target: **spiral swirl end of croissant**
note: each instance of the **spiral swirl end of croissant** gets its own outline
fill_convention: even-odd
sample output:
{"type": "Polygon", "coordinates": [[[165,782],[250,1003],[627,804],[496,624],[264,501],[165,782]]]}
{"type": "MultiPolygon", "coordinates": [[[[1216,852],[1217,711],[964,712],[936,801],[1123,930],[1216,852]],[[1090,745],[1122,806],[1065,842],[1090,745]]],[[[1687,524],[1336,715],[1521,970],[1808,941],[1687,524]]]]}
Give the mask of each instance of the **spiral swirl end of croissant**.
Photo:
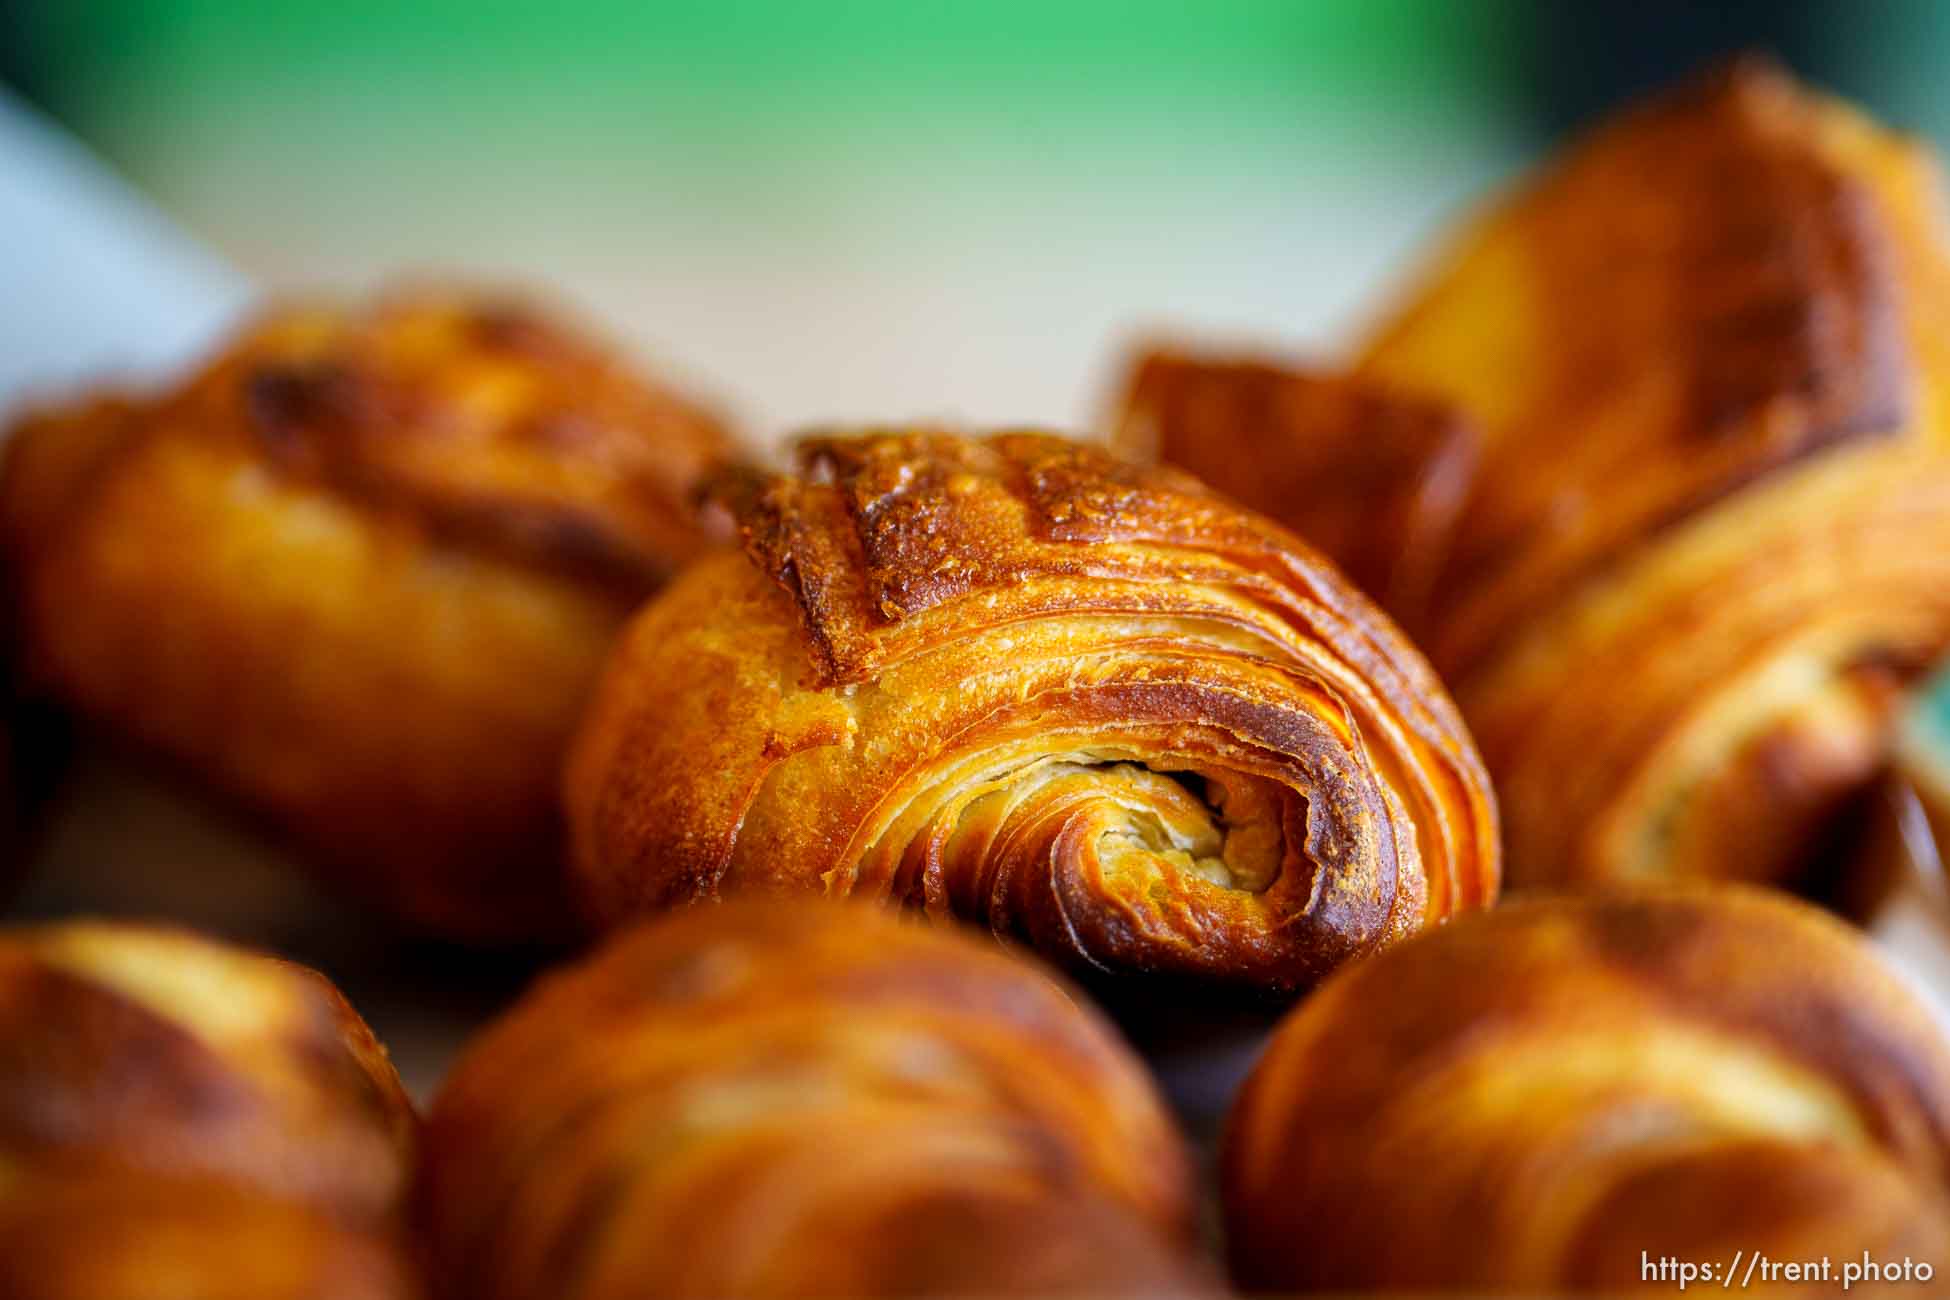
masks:
{"type": "Polygon", "coordinates": [[[1206,1286],[1191,1256],[1189,1163],[1143,1068],[1111,1030],[1054,979],[978,940],[859,904],[742,901],[689,909],[620,935],[583,964],[552,975],[471,1046],[443,1088],[429,1118],[421,1219],[433,1254],[452,1293],[488,1300],[598,1300],[645,1295],[757,1296],[1198,1293],[1206,1286]]]}
{"type": "Polygon", "coordinates": [[[628,370],[607,349],[532,306],[499,297],[426,288],[350,309],[292,306],[265,313],[171,390],[146,397],[117,393],[27,415],[9,435],[0,480],[0,536],[24,681],[177,766],[296,846],[326,882],[421,929],[474,942],[550,942],[575,932],[574,913],[562,883],[559,775],[563,751],[616,630],[669,572],[722,537],[693,508],[694,482],[729,444],[712,415],[628,370]]]}
{"type": "Polygon", "coordinates": [[[1642,1256],[1727,1261],[1738,1250],[1774,1259],[1914,1257],[1941,1268],[1950,1251],[1950,1050],[1938,1024],[1856,933],[1812,907],[1743,886],[1669,888],[1519,901],[1428,934],[1339,975],[1283,1024],[1235,1105],[1225,1142],[1222,1181],[1235,1275],[1244,1286],[1269,1290],[1626,1289],[1640,1284],[1642,1256]]]}
{"type": "Polygon", "coordinates": [[[1184,977],[1281,994],[1306,986],[1341,962],[1494,897],[1499,866],[1494,803],[1468,736],[1425,662],[1380,613],[1302,540],[1170,471],[1140,468],[1055,436],[1019,432],[978,439],[927,430],[807,441],[796,475],[736,474],[719,486],[746,539],[745,552],[702,561],[638,618],[616,653],[570,759],[567,793],[578,874],[598,920],[613,925],[650,909],[746,892],[882,899],[985,925],[1080,971],[1184,977]]]}

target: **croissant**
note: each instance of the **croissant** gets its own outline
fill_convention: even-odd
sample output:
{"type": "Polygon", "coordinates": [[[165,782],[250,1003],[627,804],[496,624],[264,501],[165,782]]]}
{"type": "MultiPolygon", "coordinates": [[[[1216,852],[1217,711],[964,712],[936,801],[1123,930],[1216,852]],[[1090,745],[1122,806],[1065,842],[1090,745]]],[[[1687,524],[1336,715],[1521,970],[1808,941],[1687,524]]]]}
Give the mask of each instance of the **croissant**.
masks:
{"type": "Polygon", "coordinates": [[[30,1300],[147,1300],[165,1292],[212,1300],[406,1300],[418,1291],[399,1230],[417,1148],[417,1121],[382,1047],[330,983],[308,969],[169,930],[128,924],[74,923],[0,931],[0,1294],[30,1300]]]}
{"type": "Polygon", "coordinates": [[[636,603],[711,539],[690,505],[691,480],[726,447],[719,424],[685,400],[635,377],[598,346],[524,306],[425,292],[383,300],[364,310],[295,309],[268,314],[176,390],[153,398],[105,397],[26,418],[15,433],[0,484],[0,544],[16,590],[25,671],[34,683],[190,771],[297,843],[332,882],[424,929],[472,941],[539,941],[571,932],[573,914],[560,872],[559,770],[566,742],[612,638],[636,603]]]}
{"type": "Polygon", "coordinates": [[[859,904],[743,901],[689,910],[628,932],[577,966],[551,975],[468,1048],[436,1099],[428,1122],[420,1223],[450,1293],[484,1300],[591,1300],[649,1295],[806,1296],[1201,1293],[1205,1282],[1189,1255],[1191,1207],[1186,1154],[1142,1067],[1101,1020],[1041,972],[971,939],[859,904]]]}
{"type": "Polygon", "coordinates": [[[347,1218],[378,1219],[397,1211],[413,1168],[417,1123],[396,1073],[370,1030],[327,980],[309,969],[174,931],[127,924],[85,922],[0,931],[0,1170],[56,1162],[64,1168],[218,1178],[286,1199],[317,1204],[347,1218]]]}
{"type": "Polygon", "coordinates": [[[1713,1266],[1706,1283],[1806,1293],[1808,1280],[1841,1287],[1847,1262],[1933,1270],[1950,1257],[1950,1052],[1934,1020],[1849,928],[1815,909],[1771,891],[1695,885],[1637,896],[1629,892],[1524,900],[1435,931],[1340,974],[1283,1023],[1233,1107],[1221,1160],[1227,1231],[1237,1281],[1261,1290],[1613,1290],[1641,1287],[1665,1259],[1713,1266]],[[1779,1265],[1826,1258],[1832,1275],[1794,1280],[1779,1265]]]}
{"type": "Polygon", "coordinates": [[[987,925],[1081,971],[1182,977],[1280,994],[1306,986],[1336,965],[1494,896],[1499,865],[1493,800],[1467,733],[1418,652],[1304,542],[1172,473],[1130,467],[1095,449],[1028,432],[977,439],[913,431],[807,441],[798,476],[740,471],[719,486],[746,539],[746,551],[702,559],[637,619],[620,644],[572,750],[566,789],[575,864],[594,916],[608,926],[660,907],[742,893],[883,899],[987,925]]]}
{"type": "Polygon", "coordinates": [[[1619,116],[1465,229],[1339,383],[1452,404],[1463,432],[1408,422],[1377,429],[1367,411],[1311,408],[1285,394],[1308,383],[1305,375],[1242,378],[1206,364],[1172,401],[1136,390],[1127,419],[1152,430],[1169,459],[1202,453],[1230,469],[1220,483],[1293,484],[1280,518],[1306,533],[1344,496],[1373,527],[1329,546],[1378,549],[1411,583],[1376,587],[1451,685],[1497,783],[1513,885],[1726,875],[1789,884],[1802,877],[1840,813],[1881,765],[1898,701],[1950,647],[1950,436],[1937,383],[1950,363],[1950,293],[1935,166],[1926,152],[1760,62],[1746,60],[1619,116]],[[1296,469],[1364,460],[1380,488],[1356,475],[1296,479],[1296,469]]]}

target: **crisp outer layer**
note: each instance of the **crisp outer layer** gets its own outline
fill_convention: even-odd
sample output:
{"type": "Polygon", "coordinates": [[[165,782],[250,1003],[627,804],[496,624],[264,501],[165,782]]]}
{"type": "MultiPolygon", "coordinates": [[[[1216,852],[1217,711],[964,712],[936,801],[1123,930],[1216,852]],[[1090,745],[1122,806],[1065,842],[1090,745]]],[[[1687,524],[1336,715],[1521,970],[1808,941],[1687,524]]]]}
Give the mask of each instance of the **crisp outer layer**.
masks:
{"type": "Polygon", "coordinates": [[[378,1221],[393,1214],[406,1190],[417,1146],[417,1120],[383,1048],[331,984],[305,967],[231,949],[171,929],[83,922],[0,933],[0,1175],[48,1167],[96,1177],[143,1175],[224,1180],[255,1195],[301,1202],[347,1220],[378,1221]]]}
{"type": "Polygon", "coordinates": [[[1481,430],[1475,472],[1416,627],[1455,692],[1498,785],[1513,884],[1707,875],[1790,882],[1807,864],[1834,819],[1886,758],[1892,719],[1911,684],[1950,650],[1950,435],[1941,378],[1950,373],[1950,285],[1937,168],[1925,150],[1800,87],[1768,64],[1744,61],[1611,120],[1466,229],[1365,350],[1358,376],[1450,400],[1481,430]]]}
{"type": "Polygon", "coordinates": [[[570,732],[622,620],[670,571],[714,540],[688,499],[697,476],[727,445],[713,418],[630,373],[605,351],[525,307],[430,293],[384,300],[360,312],[296,309],[267,315],[176,390],[147,400],[115,396],[27,418],[11,437],[0,487],[0,527],[29,681],[180,766],[298,843],[330,882],[423,928],[475,941],[555,939],[573,928],[560,874],[559,768],[570,732]]]}
{"type": "Polygon", "coordinates": [[[470,1047],[442,1090],[428,1123],[421,1224],[447,1287],[480,1300],[595,1300],[646,1295],[825,1296],[1177,1292],[1200,1289],[1188,1256],[1191,1204],[1185,1153],[1141,1066],[1103,1022],[1045,974],[986,945],[862,905],[740,902],[697,908],[626,933],[580,965],[553,974],[470,1047]]]}
{"type": "Polygon", "coordinates": [[[1339,975],[1283,1024],[1233,1109],[1222,1158],[1228,1234],[1237,1280],[1259,1290],[1628,1289],[1640,1284],[1641,1254],[1726,1262],[1739,1250],[1776,1259],[1914,1257],[1941,1269],[1950,1249],[1950,1050],[1927,1012],[1851,930],[1811,908],[1769,893],[1724,887],[1520,901],[1424,936],[1339,975]]]}
{"type": "Polygon", "coordinates": [[[1479,433],[1457,410],[1347,375],[1256,358],[1224,358],[1159,347],[1142,353],[1131,366],[1114,420],[1111,445],[1122,455],[1147,463],[1168,463],[1291,528],[1334,560],[1346,575],[1417,636],[1426,621],[1464,497],[1473,479],[1479,433]]]}
{"type": "Polygon", "coordinates": [[[578,872],[595,917],[612,925],[651,909],[743,892],[889,899],[987,925],[1079,968],[1198,977],[1276,993],[1302,988],[1341,962],[1494,896],[1498,872],[1495,808],[1469,738],[1431,671],[1393,626],[1302,541],[1176,474],[1126,465],[1096,450],[1037,433],[974,439],[916,431],[807,442],[799,475],[741,475],[723,491],[747,538],[746,554],[704,559],[638,618],[619,647],[572,756],[567,789],[578,872]]]}

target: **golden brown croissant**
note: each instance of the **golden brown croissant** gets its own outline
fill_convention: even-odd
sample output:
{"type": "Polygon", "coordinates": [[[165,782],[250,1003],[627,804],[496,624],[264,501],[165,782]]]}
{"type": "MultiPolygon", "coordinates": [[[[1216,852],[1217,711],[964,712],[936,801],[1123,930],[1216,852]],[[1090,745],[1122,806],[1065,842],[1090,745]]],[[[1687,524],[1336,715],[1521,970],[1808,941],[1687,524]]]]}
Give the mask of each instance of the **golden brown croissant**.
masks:
{"type": "Polygon", "coordinates": [[[421,1210],[430,1250],[451,1292],[478,1300],[596,1300],[629,1296],[813,1296],[1188,1293],[1202,1288],[1189,1252],[1188,1164],[1168,1116],[1140,1066],[1103,1022],[1041,972],[973,940],[859,904],[745,902],[697,908],[631,931],[579,966],[550,976],[469,1049],[440,1093],[429,1119],[421,1210]]]}
{"type": "Polygon", "coordinates": [[[1228,1235],[1238,1282],[1264,1290],[1637,1289],[1646,1269],[1668,1258],[1735,1270],[1734,1287],[1812,1292],[1759,1263],[1831,1258],[1830,1289],[1839,1289],[1845,1261],[1950,1263],[1950,1051],[1931,1017],[1853,932],[1810,906],[1748,888],[1693,889],[1524,901],[1460,921],[1341,973],[1284,1023],[1234,1106],[1222,1159],[1228,1235]]]}
{"type": "Polygon", "coordinates": [[[391,1300],[415,1295],[410,1262],[400,1244],[401,1210],[417,1150],[417,1123],[397,1075],[366,1025],[328,982],[311,970],[174,931],[127,924],[74,923],[0,932],[0,1294],[25,1300],[150,1300],[161,1295],[264,1300],[391,1300]]]}
{"type": "Polygon", "coordinates": [[[17,585],[27,670],[85,712],[174,759],[299,841],[336,882],[428,929],[472,939],[534,939],[565,932],[572,918],[560,878],[559,768],[564,744],[616,629],[644,595],[709,540],[688,501],[693,479],[726,445],[718,425],[699,409],[631,374],[598,346],[522,307],[426,293],[383,301],[359,313],[294,309],[265,317],[177,390],[149,401],[114,397],[28,419],[16,432],[0,486],[0,540],[17,585]]]}
{"type": "MultiPolygon", "coordinates": [[[[1340,545],[1381,550],[1415,578],[1407,593],[1379,587],[1453,688],[1498,785],[1513,883],[1727,875],[1780,882],[1802,870],[1835,814],[1881,762],[1896,700],[1950,645],[1950,438],[1938,379],[1950,373],[1950,287],[1935,167],[1925,152],[1759,63],[1743,62],[1611,121],[1469,227],[1373,341],[1349,381],[1451,401],[1476,427],[1458,443],[1416,427],[1378,435],[1360,411],[1323,416],[1252,395],[1306,384],[1304,376],[1243,381],[1213,366],[1179,385],[1193,397],[1137,400],[1131,419],[1172,422],[1161,442],[1223,459],[1235,486],[1252,472],[1235,448],[1259,448],[1265,482],[1289,482],[1287,464],[1335,466],[1371,455],[1396,491],[1321,476],[1316,496],[1352,496],[1377,530],[1340,545]],[[1436,509],[1420,484],[1447,483],[1458,466],[1473,471],[1453,516],[1436,509]]],[[[1330,508],[1297,492],[1282,518],[1304,532],[1330,508]]]]}
{"type": "Polygon", "coordinates": [[[1493,801],[1468,737],[1422,658],[1304,542],[1175,474],[1136,468],[1063,439],[1019,432],[980,440],[917,431],[806,442],[799,476],[745,476],[724,490],[748,547],[699,562],[636,621],[620,646],[572,753],[567,793],[577,866],[597,917],[612,925],[651,909],[744,892],[886,899],[988,925],[1080,970],[1186,976],[1281,993],[1304,987],[1337,965],[1495,895],[1498,851],[1493,801]]]}
{"type": "Polygon", "coordinates": [[[325,978],[304,967],[213,943],[184,932],[125,924],[75,923],[0,931],[0,1167],[9,1171],[50,1162],[66,1168],[219,1178],[289,1199],[313,1202],[348,1218],[377,1219],[395,1211],[411,1174],[417,1125],[396,1073],[366,1025],[325,978]]]}

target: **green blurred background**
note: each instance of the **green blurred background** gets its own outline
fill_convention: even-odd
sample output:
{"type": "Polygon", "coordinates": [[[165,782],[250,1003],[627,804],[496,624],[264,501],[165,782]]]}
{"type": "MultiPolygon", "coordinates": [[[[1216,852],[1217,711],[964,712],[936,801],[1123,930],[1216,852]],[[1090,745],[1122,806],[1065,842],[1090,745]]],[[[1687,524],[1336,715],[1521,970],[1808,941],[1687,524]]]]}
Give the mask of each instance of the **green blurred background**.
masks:
{"type": "Polygon", "coordinates": [[[1329,352],[1402,274],[1433,227],[1595,110],[1733,49],[1763,46],[1896,121],[1935,133],[1950,131],[1936,71],[1950,53],[1950,6],[1925,0],[1727,5],[1307,0],[1061,0],[648,3],[602,0],[546,4],[148,0],[0,0],[0,79],[128,175],[185,229],[268,289],[356,289],[404,272],[462,275],[547,287],[720,393],[763,430],[836,419],[946,416],[977,421],[1088,421],[1122,343],[1166,329],[1329,352]]]}

